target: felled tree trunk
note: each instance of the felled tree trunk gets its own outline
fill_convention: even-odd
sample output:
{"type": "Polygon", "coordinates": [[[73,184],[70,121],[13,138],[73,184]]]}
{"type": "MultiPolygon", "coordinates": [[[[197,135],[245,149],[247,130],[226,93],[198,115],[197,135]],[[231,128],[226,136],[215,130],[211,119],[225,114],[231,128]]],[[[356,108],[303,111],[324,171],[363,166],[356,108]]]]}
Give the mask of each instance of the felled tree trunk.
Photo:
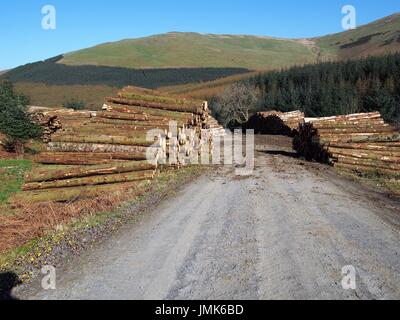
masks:
{"type": "Polygon", "coordinates": [[[141,171],[125,173],[111,174],[107,175],[93,176],[78,178],[59,180],[44,182],[38,182],[26,183],[23,187],[24,191],[49,189],[70,187],[85,186],[89,185],[93,186],[97,185],[127,182],[146,180],[150,180],[154,178],[154,170],[148,170],[146,171],[141,171]]]}
{"type": "MultiPolygon", "coordinates": [[[[87,152],[110,153],[126,153],[139,154],[146,153],[149,151],[149,147],[141,146],[120,145],[112,144],[106,144],[84,143],[80,143],[58,142],[51,142],[48,147],[51,151],[58,152],[87,152]]],[[[154,150],[154,154],[157,152],[154,150]]]]}
{"type": "Polygon", "coordinates": [[[135,191],[130,195],[133,196],[143,194],[146,189],[147,181],[143,180],[144,181],[138,181],[126,183],[119,183],[102,185],[79,187],[72,187],[56,189],[50,191],[48,190],[44,190],[26,191],[15,195],[10,199],[14,203],[27,202],[27,203],[50,202],[63,202],[78,199],[83,199],[95,197],[107,193],[127,189],[132,189],[135,191]]]}
{"type": "Polygon", "coordinates": [[[118,152],[103,153],[97,153],[93,152],[87,153],[83,152],[45,152],[47,153],[42,153],[34,157],[34,160],[39,163],[45,164],[64,165],[94,165],[107,164],[111,162],[135,160],[139,161],[142,160],[146,160],[147,158],[146,152],[116,153],[118,152]]]}
{"type": "Polygon", "coordinates": [[[103,165],[98,165],[85,167],[81,167],[62,169],[51,170],[45,169],[34,170],[28,173],[25,178],[26,183],[49,181],[76,178],[87,177],[91,176],[112,174],[138,171],[153,170],[157,168],[156,164],[149,163],[148,161],[132,161],[134,162],[111,163],[103,165]]]}
{"type": "Polygon", "coordinates": [[[78,135],[74,134],[70,135],[67,134],[55,135],[51,138],[53,142],[66,142],[75,143],[98,144],[111,144],[131,146],[138,146],[149,147],[155,144],[155,141],[161,138],[155,136],[151,142],[147,140],[146,132],[132,137],[125,136],[93,135],[78,135]]]}

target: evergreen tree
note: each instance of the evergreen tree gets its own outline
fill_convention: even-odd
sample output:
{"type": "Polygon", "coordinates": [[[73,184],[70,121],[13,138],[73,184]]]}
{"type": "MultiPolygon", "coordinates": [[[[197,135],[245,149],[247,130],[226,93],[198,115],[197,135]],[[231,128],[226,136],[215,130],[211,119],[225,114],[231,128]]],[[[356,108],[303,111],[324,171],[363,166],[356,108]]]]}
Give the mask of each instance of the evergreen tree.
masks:
{"type": "Polygon", "coordinates": [[[18,154],[24,154],[24,145],[27,140],[40,137],[42,133],[41,127],[33,123],[26,111],[28,100],[26,96],[17,94],[14,92],[12,84],[9,82],[0,83],[0,131],[7,136],[8,143],[13,145],[18,154]]]}
{"type": "Polygon", "coordinates": [[[293,67],[287,70],[270,72],[258,75],[249,81],[254,86],[261,92],[261,99],[264,110],[290,111],[299,109],[305,112],[306,116],[313,117],[339,115],[360,112],[379,111],[387,121],[394,122],[399,121],[400,115],[400,53],[379,57],[371,57],[364,59],[341,62],[327,62],[314,65],[308,65],[300,67],[293,67]]]}
{"type": "Polygon", "coordinates": [[[372,91],[370,95],[366,97],[366,104],[368,107],[368,111],[378,110],[380,109],[386,120],[394,119],[396,116],[396,101],[392,95],[388,92],[386,88],[382,86],[381,82],[376,78],[373,83],[372,91]]]}

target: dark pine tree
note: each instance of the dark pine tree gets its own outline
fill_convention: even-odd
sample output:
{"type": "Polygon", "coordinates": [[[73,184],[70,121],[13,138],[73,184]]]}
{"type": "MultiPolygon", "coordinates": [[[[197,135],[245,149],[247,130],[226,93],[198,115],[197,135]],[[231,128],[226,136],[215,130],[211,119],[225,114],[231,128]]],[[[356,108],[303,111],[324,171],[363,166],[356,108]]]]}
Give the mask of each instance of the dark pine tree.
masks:
{"type": "Polygon", "coordinates": [[[12,84],[9,82],[0,83],[0,131],[7,136],[7,143],[13,145],[16,152],[20,155],[24,153],[24,145],[27,140],[40,137],[42,133],[42,128],[31,121],[31,120],[26,110],[28,102],[29,102],[26,96],[14,93],[12,84]]]}

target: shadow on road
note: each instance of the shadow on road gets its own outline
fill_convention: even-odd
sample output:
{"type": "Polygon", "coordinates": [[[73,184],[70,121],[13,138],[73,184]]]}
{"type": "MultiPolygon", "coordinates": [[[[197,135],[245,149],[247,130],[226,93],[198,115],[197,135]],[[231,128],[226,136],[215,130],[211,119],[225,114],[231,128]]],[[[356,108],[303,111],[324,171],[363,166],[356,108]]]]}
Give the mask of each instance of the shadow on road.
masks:
{"type": "Polygon", "coordinates": [[[21,280],[19,278],[15,273],[10,272],[6,272],[4,273],[0,273],[0,301],[9,300],[19,300],[12,296],[11,292],[13,288],[20,284],[21,284],[21,280]]]}
{"type": "Polygon", "coordinates": [[[292,152],[279,150],[257,150],[258,152],[267,154],[272,155],[281,155],[287,157],[295,158],[299,158],[299,156],[296,152],[292,152]]]}

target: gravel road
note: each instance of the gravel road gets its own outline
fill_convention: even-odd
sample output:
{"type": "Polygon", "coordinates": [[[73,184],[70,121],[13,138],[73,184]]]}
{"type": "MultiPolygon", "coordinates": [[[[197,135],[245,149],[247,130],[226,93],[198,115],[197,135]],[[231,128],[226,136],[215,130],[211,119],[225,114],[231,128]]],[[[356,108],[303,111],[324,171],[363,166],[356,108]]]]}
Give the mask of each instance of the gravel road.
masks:
{"type": "Polygon", "coordinates": [[[139,222],[125,227],[111,238],[57,271],[57,289],[53,291],[39,290],[37,284],[19,294],[19,298],[34,299],[400,299],[400,206],[398,201],[337,176],[330,168],[316,164],[309,164],[293,157],[286,138],[257,137],[256,171],[250,177],[237,177],[233,167],[221,167],[189,184],[173,198],[150,210],[139,222]],[[343,266],[352,265],[356,270],[356,290],[344,290],[341,284],[343,266]]]}

